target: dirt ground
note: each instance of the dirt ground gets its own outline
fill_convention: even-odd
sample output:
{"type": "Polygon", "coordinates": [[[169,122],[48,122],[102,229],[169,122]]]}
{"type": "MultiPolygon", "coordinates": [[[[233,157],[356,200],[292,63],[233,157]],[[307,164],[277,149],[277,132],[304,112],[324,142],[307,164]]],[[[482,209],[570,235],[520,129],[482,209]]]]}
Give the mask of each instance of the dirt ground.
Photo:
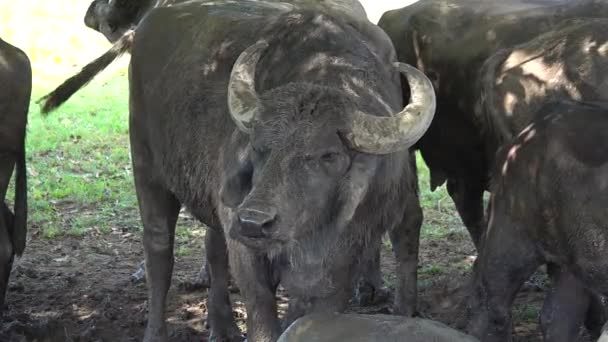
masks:
{"type": "MultiPolygon", "coordinates": [[[[39,237],[34,231],[25,254],[15,265],[10,284],[0,341],[14,342],[29,341],[138,341],[142,339],[146,313],[146,287],[144,283],[133,284],[130,276],[144,256],[139,233],[116,229],[111,233],[102,235],[93,231],[82,237],[66,237],[49,240],[39,237]]],[[[451,324],[458,318],[446,309],[455,298],[451,294],[469,272],[474,248],[465,234],[455,234],[442,239],[423,238],[421,249],[420,282],[420,310],[425,316],[451,324]]],[[[196,277],[202,263],[202,238],[186,242],[195,252],[177,258],[167,309],[169,326],[172,341],[207,341],[208,332],[205,327],[206,301],[206,290],[192,290],[187,284],[196,277]]],[[[537,310],[542,305],[542,291],[528,291],[520,294],[514,313],[516,321],[516,341],[541,341],[537,324],[537,310]]],[[[383,271],[387,276],[386,281],[390,288],[394,261],[388,247],[383,256],[383,271]]],[[[351,307],[351,311],[368,313],[387,312],[389,306],[385,304],[367,308],[351,307]]],[[[245,312],[235,292],[235,314],[240,324],[244,324],[245,312]]],[[[579,341],[589,341],[583,337],[579,341]]]]}

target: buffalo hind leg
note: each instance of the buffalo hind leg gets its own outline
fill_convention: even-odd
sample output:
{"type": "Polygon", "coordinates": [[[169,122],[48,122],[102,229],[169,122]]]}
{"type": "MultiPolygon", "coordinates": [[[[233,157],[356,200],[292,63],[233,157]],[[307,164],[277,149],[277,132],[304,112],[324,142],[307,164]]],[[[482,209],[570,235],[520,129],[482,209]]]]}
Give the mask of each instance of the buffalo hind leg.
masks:
{"type": "Polygon", "coordinates": [[[149,179],[143,170],[137,167],[137,162],[134,157],[135,181],[141,216],[144,228],[143,239],[146,267],[146,276],[148,284],[148,319],[144,337],[144,342],[167,341],[168,337],[165,320],[165,311],[166,297],[170,286],[173,266],[173,251],[175,227],[180,208],[180,204],[172,194],[159,184],[149,179]]]}
{"type": "Polygon", "coordinates": [[[590,300],[590,304],[587,313],[586,312],[585,326],[590,333],[593,339],[598,338],[602,332],[603,326],[605,322],[608,322],[608,303],[606,303],[602,296],[600,296],[587,290],[590,300]]]}
{"type": "Polygon", "coordinates": [[[543,306],[541,316],[541,326],[545,341],[557,342],[558,341],[573,341],[577,339],[580,328],[584,323],[591,334],[593,339],[597,339],[601,331],[602,325],[606,320],[606,314],[604,305],[600,296],[590,292],[579,279],[572,274],[564,270],[555,264],[547,264],[548,273],[552,280],[552,287],[550,291],[547,295],[543,306]]]}
{"type": "Polygon", "coordinates": [[[485,222],[483,200],[484,189],[483,185],[478,182],[473,181],[449,179],[447,183],[447,189],[450,196],[453,200],[456,206],[458,212],[471,237],[478,252],[482,235],[485,229],[485,222]]]}
{"type": "Polygon", "coordinates": [[[407,195],[406,204],[406,208],[401,223],[389,232],[393,249],[396,259],[396,271],[397,281],[394,302],[394,313],[399,315],[412,316],[415,314],[417,305],[417,273],[420,231],[423,219],[423,213],[418,199],[417,190],[407,195]]]}
{"type": "Polygon", "coordinates": [[[229,258],[231,269],[238,286],[247,310],[247,319],[246,324],[248,341],[257,342],[273,342],[277,340],[281,332],[281,325],[277,315],[277,307],[275,295],[278,284],[278,280],[274,277],[272,265],[265,255],[256,253],[239,243],[233,240],[229,240],[229,258]]]}
{"type": "Polygon", "coordinates": [[[483,248],[474,266],[474,277],[473,292],[469,299],[469,313],[471,317],[467,331],[485,342],[497,342],[510,341],[512,331],[511,320],[511,307],[518,291],[523,284],[543,262],[536,254],[534,243],[525,235],[525,228],[510,219],[508,210],[503,208],[492,212],[493,217],[491,225],[488,229],[483,248]]]}
{"type": "Polygon", "coordinates": [[[3,220],[0,223],[0,317],[2,314],[6,292],[8,287],[8,283],[12,267],[14,255],[14,249],[12,240],[13,228],[13,215],[4,201],[16,161],[16,159],[12,153],[5,152],[0,154],[0,220],[3,220]]]}
{"type": "Polygon", "coordinates": [[[583,324],[590,302],[590,298],[583,284],[570,273],[562,269],[557,265],[551,263],[547,265],[547,271],[552,281],[552,285],[550,290],[545,299],[540,319],[543,336],[545,341],[556,342],[562,341],[566,342],[576,340],[581,326],[583,324]]]}
{"type": "Polygon", "coordinates": [[[211,331],[209,341],[243,341],[244,339],[235,323],[228,291],[230,276],[229,266],[226,242],[223,231],[211,228],[206,231],[205,243],[206,259],[206,264],[210,279],[210,287],[208,297],[208,318],[211,331]]]}

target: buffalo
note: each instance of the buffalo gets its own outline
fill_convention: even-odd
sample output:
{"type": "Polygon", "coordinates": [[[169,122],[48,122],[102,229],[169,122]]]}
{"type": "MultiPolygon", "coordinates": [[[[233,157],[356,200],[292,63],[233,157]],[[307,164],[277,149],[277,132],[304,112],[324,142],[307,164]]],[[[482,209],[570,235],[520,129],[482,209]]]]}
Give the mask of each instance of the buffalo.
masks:
{"type": "MultiPolygon", "coordinates": [[[[169,6],[183,2],[185,0],[142,0],[138,1],[128,0],[94,0],[87,10],[84,21],[86,26],[103,34],[110,42],[114,43],[128,31],[134,29],[149,11],[155,8],[169,6]]],[[[387,292],[382,286],[382,278],[379,266],[379,251],[369,263],[367,272],[356,290],[354,300],[363,305],[381,301],[387,297],[387,292]]],[[[315,3],[308,0],[301,0],[285,2],[274,0],[269,0],[273,2],[282,3],[289,8],[296,6],[304,7],[312,5],[321,6],[335,11],[339,11],[366,19],[366,13],[362,5],[356,0],[334,0],[330,2],[323,2],[315,3]]],[[[193,284],[196,288],[207,288],[210,282],[207,265],[203,264],[198,275],[193,284]]],[[[141,262],[132,276],[134,282],[142,281],[145,277],[145,263],[141,262]]]]}
{"type": "MultiPolygon", "coordinates": [[[[344,311],[355,281],[365,264],[378,250],[382,235],[388,230],[397,258],[398,281],[395,302],[395,312],[411,316],[415,308],[418,243],[421,219],[412,154],[407,150],[423,135],[433,119],[436,97],[431,83],[420,71],[406,64],[398,63],[393,45],[383,31],[360,16],[331,8],[331,2],[286,8],[285,4],[261,1],[191,2],[151,10],[133,31],[127,31],[107,53],[61,87],[74,92],[122,51],[130,51],[130,135],[135,183],[144,230],[149,313],[144,341],[167,340],[164,307],[172,270],[175,221],[182,205],[209,227],[206,236],[206,255],[211,277],[208,309],[212,338],[234,340],[242,339],[234,322],[227,289],[230,265],[247,307],[247,334],[252,341],[276,341],[282,329],[276,310],[275,291],[280,283],[290,295],[285,325],[309,312],[344,311]],[[406,76],[411,94],[408,105],[404,107],[400,73],[406,76]]],[[[67,97],[53,93],[46,98],[44,109],[51,109],[67,97]]]]}
{"type": "Polygon", "coordinates": [[[510,341],[511,329],[510,307],[520,286],[541,264],[548,263],[559,266],[565,281],[574,285],[574,291],[561,288],[544,307],[541,322],[546,341],[575,341],[589,305],[589,300],[585,290],[598,295],[608,295],[608,264],[605,256],[608,251],[608,213],[605,208],[608,201],[608,139],[605,133],[608,129],[608,102],[590,103],[563,100],[545,103],[536,113],[530,114],[534,118],[516,137],[507,142],[497,157],[489,213],[489,224],[480,254],[474,269],[474,290],[470,305],[471,319],[468,330],[483,341],[510,341]]]}
{"type": "MultiPolygon", "coordinates": [[[[562,110],[558,102],[552,106],[548,104],[559,100],[566,101],[604,102],[608,100],[608,93],[604,87],[608,82],[608,19],[565,20],[559,27],[525,43],[497,52],[485,62],[480,72],[481,84],[477,114],[487,140],[495,150],[504,149],[509,151],[508,157],[498,156],[499,166],[504,167],[517,157],[519,147],[513,141],[519,141],[524,133],[531,135],[541,129],[532,130],[528,124],[540,117],[553,117],[546,112],[580,112],[581,119],[564,120],[563,124],[572,123],[573,127],[568,136],[561,137],[555,136],[536,147],[526,149],[530,157],[521,159],[515,165],[522,168],[527,161],[533,165],[549,162],[530,158],[535,152],[543,156],[547,143],[584,134],[583,123],[589,126],[589,135],[595,131],[594,121],[585,117],[586,108],[565,103],[562,110]],[[501,147],[508,142],[511,147],[501,147]]],[[[574,340],[588,312],[586,326],[597,335],[606,317],[598,291],[590,289],[572,272],[576,270],[572,264],[563,260],[570,253],[579,253],[565,248],[563,252],[541,259],[549,263],[548,270],[554,282],[554,288],[547,297],[541,318],[541,325],[546,339],[552,341],[560,340],[569,341],[574,340]]],[[[513,196],[519,194],[519,202],[511,205],[512,215],[534,230],[533,236],[541,243],[553,243],[557,245],[584,244],[592,232],[573,230],[532,221],[526,216],[522,219],[512,206],[521,204],[531,209],[546,205],[543,200],[528,198],[523,190],[512,189],[513,196]],[[560,240],[555,234],[555,230],[559,231],[560,240]]],[[[499,179],[510,187],[524,186],[530,177],[550,177],[528,165],[531,170],[526,179],[519,180],[514,176],[506,178],[503,171],[497,171],[499,179]]],[[[495,242],[483,246],[498,251],[483,252],[480,256],[482,265],[491,262],[484,259],[504,252],[495,242]]],[[[581,135],[581,144],[588,144],[589,153],[595,153],[603,148],[601,140],[592,144],[581,135]]],[[[553,210],[568,212],[574,204],[564,202],[560,204],[545,203],[553,210]]],[[[500,271],[490,271],[481,267],[482,277],[501,277],[500,271]]],[[[595,218],[592,204],[579,219],[586,220],[587,214],[595,218]]],[[[580,169],[592,169],[598,165],[580,165],[580,169]]],[[[493,222],[502,229],[508,223],[493,222]]],[[[581,190],[593,185],[580,183],[581,190]]],[[[495,202],[504,195],[494,194],[495,202]]],[[[553,125],[541,128],[545,130],[553,129],[553,125]]],[[[515,286],[515,281],[502,286],[515,286]]],[[[600,246],[598,252],[606,251],[600,246]]],[[[577,223],[572,229],[581,225],[577,223]]]]}
{"type": "Polygon", "coordinates": [[[1,201],[0,224],[0,315],[4,306],[4,302],[14,257],[22,255],[26,245],[27,225],[27,183],[25,149],[25,140],[27,117],[32,85],[32,77],[31,66],[28,58],[24,52],[0,39],[0,91],[0,197],[1,201]],[[10,181],[15,169],[15,183],[14,214],[7,206],[5,200],[10,181]]]}
{"type": "Polygon", "coordinates": [[[379,21],[379,26],[384,29],[394,43],[400,61],[416,66],[433,81],[437,94],[437,115],[427,133],[414,147],[419,149],[431,172],[431,190],[447,182],[447,189],[477,248],[486,225],[483,203],[483,194],[489,187],[490,174],[496,150],[492,138],[488,142],[476,114],[481,75],[479,71],[486,60],[498,50],[526,42],[542,33],[553,30],[565,19],[584,17],[608,17],[608,2],[600,0],[569,1],[565,0],[532,1],[524,0],[429,0],[418,2],[400,9],[386,12],[379,21]]]}

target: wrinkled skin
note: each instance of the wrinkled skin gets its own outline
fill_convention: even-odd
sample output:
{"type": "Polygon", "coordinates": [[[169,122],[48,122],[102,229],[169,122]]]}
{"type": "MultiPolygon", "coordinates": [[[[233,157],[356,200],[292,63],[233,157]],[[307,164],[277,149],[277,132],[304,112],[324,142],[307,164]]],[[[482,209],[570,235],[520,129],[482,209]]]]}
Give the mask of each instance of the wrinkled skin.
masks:
{"type": "Polygon", "coordinates": [[[479,96],[479,72],[485,60],[502,48],[508,48],[527,41],[558,26],[564,19],[584,17],[608,17],[608,3],[602,0],[579,1],[557,0],[538,1],[518,0],[429,0],[417,2],[404,8],[386,12],[377,24],[385,30],[395,45],[399,60],[416,66],[423,71],[433,80],[437,94],[437,109],[436,116],[426,135],[416,145],[430,170],[432,190],[447,182],[447,189],[477,248],[486,225],[483,207],[483,192],[489,188],[490,173],[497,147],[493,144],[494,140],[482,134],[485,130],[478,117],[476,107],[479,96]]]}
{"type": "Polygon", "coordinates": [[[0,230],[0,316],[4,307],[4,302],[13,261],[15,255],[21,255],[25,247],[27,212],[27,193],[25,163],[25,132],[31,89],[31,69],[29,60],[23,52],[0,39],[0,83],[2,87],[0,91],[0,230]],[[10,210],[4,202],[14,168],[15,170],[15,215],[10,210]]]}
{"type": "MultiPolygon", "coordinates": [[[[506,141],[512,140],[519,131],[523,130],[534,117],[535,113],[551,99],[598,101],[608,101],[608,93],[604,86],[608,80],[608,61],[597,48],[608,42],[608,19],[585,19],[565,22],[554,30],[530,41],[498,52],[486,61],[481,71],[482,77],[479,109],[488,145],[497,149],[506,141]]],[[[549,265],[548,272],[554,283],[554,289],[550,290],[541,317],[541,324],[547,340],[558,340],[557,335],[566,340],[574,340],[583,321],[586,325],[596,336],[607,317],[601,301],[596,295],[587,291],[576,277],[554,265],[549,265]]]]}
{"type": "Polygon", "coordinates": [[[402,110],[403,106],[399,74],[391,65],[396,59],[390,40],[376,26],[346,17],[346,22],[326,15],[295,12],[284,14],[283,5],[245,1],[222,5],[185,4],[151,11],[138,27],[133,44],[130,71],[130,133],[135,181],[144,229],[144,243],[149,294],[149,312],[144,341],[167,341],[164,308],[172,270],[175,221],[182,205],[208,226],[206,252],[211,280],[208,314],[212,340],[242,340],[234,320],[227,290],[230,266],[248,311],[247,332],[250,341],[275,341],[283,329],[276,312],[275,291],[279,283],[289,292],[290,302],[285,325],[309,312],[341,311],[345,308],[362,263],[374,255],[386,230],[393,236],[400,277],[397,287],[397,312],[411,315],[415,307],[417,254],[421,214],[411,218],[405,206],[417,202],[412,156],[408,151],[379,155],[358,152],[345,143],[343,134],[350,126],[350,114],[357,110],[383,117],[402,110]],[[230,71],[239,54],[262,37],[270,43],[256,67],[255,82],[262,109],[249,134],[241,133],[229,115],[226,92],[230,71]]]}
{"type": "Polygon", "coordinates": [[[574,341],[588,308],[589,292],[595,296],[608,294],[608,263],[605,256],[608,251],[608,218],[605,206],[608,200],[608,140],[605,133],[608,128],[608,109],[605,105],[595,106],[565,101],[548,104],[540,109],[531,123],[498,154],[496,168],[496,177],[490,206],[488,230],[481,253],[474,267],[474,291],[469,308],[472,316],[468,331],[483,341],[511,341],[511,305],[521,285],[541,264],[548,263],[557,282],[552,298],[544,306],[554,306],[551,311],[544,310],[541,319],[545,321],[555,319],[567,324],[551,326],[543,330],[547,341],[574,341]]]}

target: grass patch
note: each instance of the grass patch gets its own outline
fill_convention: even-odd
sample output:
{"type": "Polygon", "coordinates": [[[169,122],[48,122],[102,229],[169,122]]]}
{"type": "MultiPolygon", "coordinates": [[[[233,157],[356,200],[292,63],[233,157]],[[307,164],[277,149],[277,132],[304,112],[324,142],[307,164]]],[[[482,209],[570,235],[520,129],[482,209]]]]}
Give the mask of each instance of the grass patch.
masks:
{"type": "Polygon", "coordinates": [[[40,229],[44,237],[52,238],[66,234],[79,237],[94,228],[101,232],[109,232],[114,226],[132,229],[139,228],[135,191],[132,177],[128,138],[127,80],[124,74],[119,74],[108,81],[85,88],[62,107],[44,119],[34,101],[49,89],[35,89],[30,110],[27,140],[30,214],[30,226],[40,229]]]}

